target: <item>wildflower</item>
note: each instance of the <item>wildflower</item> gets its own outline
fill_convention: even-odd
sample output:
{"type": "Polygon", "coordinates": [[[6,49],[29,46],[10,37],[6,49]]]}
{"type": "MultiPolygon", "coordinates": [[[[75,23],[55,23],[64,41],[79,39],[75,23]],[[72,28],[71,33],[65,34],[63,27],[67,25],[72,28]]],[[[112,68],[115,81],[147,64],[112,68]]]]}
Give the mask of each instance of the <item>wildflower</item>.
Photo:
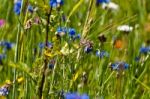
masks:
{"type": "Polygon", "coordinates": [[[49,4],[50,4],[51,7],[56,7],[60,5],[63,5],[64,3],[64,1],[62,0],[50,0],[49,4]]]}
{"type": "Polygon", "coordinates": [[[109,0],[97,0],[96,2],[97,6],[99,4],[105,3],[109,3],[111,1],[109,0]]]}
{"type": "MultiPolygon", "coordinates": [[[[20,14],[21,10],[22,0],[17,0],[14,5],[14,11],[18,16],[20,14]]],[[[33,7],[30,5],[27,7],[28,11],[33,12],[33,7]]]]}
{"type": "Polygon", "coordinates": [[[96,51],[96,56],[100,57],[101,58],[105,57],[109,57],[109,56],[108,52],[104,51],[98,51],[100,50],[96,51]]]}
{"type": "Polygon", "coordinates": [[[99,41],[102,43],[106,42],[107,39],[104,34],[100,34],[98,37],[99,41]]]}
{"type": "Polygon", "coordinates": [[[148,47],[141,47],[140,50],[141,55],[142,53],[146,54],[150,52],[150,46],[148,47]]]}
{"type": "Polygon", "coordinates": [[[102,6],[103,10],[104,9],[117,10],[119,9],[119,6],[116,4],[112,2],[108,2],[110,3],[103,3],[102,6]]]}
{"type": "Polygon", "coordinates": [[[120,25],[122,26],[118,26],[117,29],[118,31],[127,32],[132,32],[133,31],[133,27],[128,25],[120,25]]]}
{"type": "Polygon", "coordinates": [[[69,36],[73,37],[74,36],[76,32],[74,28],[70,28],[68,32],[69,32],[69,36]]]}
{"type": "Polygon", "coordinates": [[[114,70],[124,70],[128,69],[129,66],[130,65],[124,62],[116,62],[111,64],[111,69],[114,70]]]}
{"type": "Polygon", "coordinates": [[[87,45],[86,47],[85,45],[84,52],[89,53],[93,50],[93,47],[89,45],[87,45]]]}
{"type": "Polygon", "coordinates": [[[14,8],[14,12],[18,15],[20,14],[21,6],[22,0],[19,0],[15,2],[14,8]]]}
{"type": "Polygon", "coordinates": [[[123,47],[123,41],[121,40],[115,40],[114,43],[114,47],[118,49],[122,49],[123,47]]]}
{"type": "Polygon", "coordinates": [[[0,96],[7,96],[9,93],[9,88],[11,85],[10,81],[9,83],[7,83],[1,87],[0,88],[0,96]]]}
{"type": "Polygon", "coordinates": [[[6,41],[0,41],[0,46],[4,47],[3,51],[4,53],[8,50],[12,49],[13,45],[13,43],[6,41]]]}
{"type": "Polygon", "coordinates": [[[65,95],[65,99],[89,99],[89,96],[86,94],[80,95],[77,93],[68,93],[65,95]]]}
{"type": "Polygon", "coordinates": [[[58,27],[57,30],[57,34],[60,36],[62,36],[66,34],[67,33],[67,29],[64,27],[58,27]]]}
{"type": "Polygon", "coordinates": [[[18,78],[17,81],[18,83],[22,83],[24,80],[24,78],[22,77],[18,78]]]}
{"type": "Polygon", "coordinates": [[[5,24],[5,20],[4,19],[0,19],[0,27],[4,26],[5,24]]]}
{"type": "Polygon", "coordinates": [[[34,9],[33,10],[33,6],[29,5],[28,4],[28,8],[27,8],[29,12],[31,12],[32,13],[34,9]]]}
{"type": "Polygon", "coordinates": [[[0,90],[0,96],[5,96],[9,94],[8,88],[4,87],[1,87],[0,90]]]}

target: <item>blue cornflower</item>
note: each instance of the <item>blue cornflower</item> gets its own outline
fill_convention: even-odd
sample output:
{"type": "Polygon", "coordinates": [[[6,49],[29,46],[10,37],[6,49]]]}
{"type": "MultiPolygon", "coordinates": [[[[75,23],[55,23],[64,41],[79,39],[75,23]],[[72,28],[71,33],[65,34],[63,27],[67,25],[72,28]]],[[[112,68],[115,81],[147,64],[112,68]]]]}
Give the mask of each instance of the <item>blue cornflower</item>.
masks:
{"type": "Polygon", "coordinates": [[[6,50],[8,50],[12,49],[13,45],[13,43],[6,41],[1,41],[0,44],[0,46],[4,47],[3,52],[4,50],[4,54],[6,50]]]}
{"type": "Polygon", "coordinates": [[[140,50],[141,55],[142,53],[147,54],[149,51],[150,53],[150,46],[148,47],[141,47],[140,50]]]}
{"type": "Polygon", "coordinates": [[[98,4],[105,3],[109,3],[111,1],[109,0],[97,0],[96,3],[98,4]]]}
{"type": "Polygon", "coordinates": [[[13,46],[13,44],[9,42],[5,41],[7,42],[4,42],[4,45],[7,50],[10,50],[13,46]]]}
{"type": "Polygon", "coordinates": [[[75,35],[76,31],[74,28],[70,28],[68,32],[69,32],[69,36],[73,37],[75,35]]]}
{"type": "Polygon", "coordinates": [[[5,96],[9,94],[8,88],[7,88],[3,86],[3,87],[0,88],[0,96],[5,96]]]}
{"type": "Polygon", "coordinates": [[[96,56],[100,57],[101,58],[105,57],[109,57],[109,53],[105,51],[98,51],[100,50],[96,51],[96,56]]]}
{"type": "Polygon", "coordinates": [[[22,0],[18,0],[15,4],[14,7],[14,11],[18,16],[20,13],[22,0]]]}
{"type": "Polygon", "coordinates": [[[89,96],[86,94],[80,95],[77,93],[68,93],[65,95],[65,99],[89,99],[89,96]]]}
{"type": "Polygon", "coordinates": [[[80,96],[81,98],[82,99],[90,99],[88,95],[86,94],[84,94],[80,96]]]}
{"type": "Polygon", "coordinates": [[[63,5],[64,3],[64,1],[62,0],[50,0],[50,2],[49,3],[51,7],[57,7],[57,5],[63,5]]]}
{"type": "Polygon", "coordinates": [[[28,6],[28,11],[33,12],[34,8],[33,10],[33,6],[29,5],[28,6]]]}
{"type": "Polygon", "coordinates": [[[116,62],[111,64],[111,68],[114,70],[123,70],[128,69],[129,66],[130,65],[124,62],[116,62]]]}
{"type": "Polygon", "coordinates": [[[93,47],[91,46],[85,46],[84,51],[84,52],[89,53],[93,50],[93,47]]]}
{"type": "Polygon", "coordinates": [[[60,36],[62,36],[66,34],[67,32],[67,28],[65,27],[58,27],[57,30],[57,34],[60,36]]]}
{"type": "MultiPolygon", "coordinates": [[[[14,7],[14,11],[18,16],[20,14],[21,8],[22,0],[17,0],[19,1],[15,2],[14,7]]],[[[27,9],[29,10],[27,11],[33,12],[33,8],[30,4],[27,9]]]]}

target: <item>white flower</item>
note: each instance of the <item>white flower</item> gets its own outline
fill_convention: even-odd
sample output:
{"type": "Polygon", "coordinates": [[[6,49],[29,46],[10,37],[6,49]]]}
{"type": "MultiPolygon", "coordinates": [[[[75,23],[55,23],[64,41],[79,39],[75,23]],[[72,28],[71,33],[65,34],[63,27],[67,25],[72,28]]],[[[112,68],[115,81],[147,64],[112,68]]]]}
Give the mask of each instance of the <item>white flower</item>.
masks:
{"type": "Polygon", "coordinates": [[[118,10],[119,8],[119,7],[116,3],[110,2],[108,3],[104,3],[102,4],[102,8],[105,9],[107,8],[113,10],[118,10]]]}
{"type": "Polygon", "coordinates": [[[122,26],[118,26],[117,29],[118,31],[129,32],[133,31],[133,27],[128,25],[120,25],[122,26]]]}

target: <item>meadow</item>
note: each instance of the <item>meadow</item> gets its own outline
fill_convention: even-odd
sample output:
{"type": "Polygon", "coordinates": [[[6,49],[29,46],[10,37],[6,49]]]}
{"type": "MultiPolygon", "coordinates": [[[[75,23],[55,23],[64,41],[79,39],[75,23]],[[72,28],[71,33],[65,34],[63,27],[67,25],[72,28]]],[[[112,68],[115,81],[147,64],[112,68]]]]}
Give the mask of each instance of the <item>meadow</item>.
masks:
{"type": "Polygon", "coordinates": [[[150,0],[0,0],[0,99],[150,99],[150,43],[150,0]]]}

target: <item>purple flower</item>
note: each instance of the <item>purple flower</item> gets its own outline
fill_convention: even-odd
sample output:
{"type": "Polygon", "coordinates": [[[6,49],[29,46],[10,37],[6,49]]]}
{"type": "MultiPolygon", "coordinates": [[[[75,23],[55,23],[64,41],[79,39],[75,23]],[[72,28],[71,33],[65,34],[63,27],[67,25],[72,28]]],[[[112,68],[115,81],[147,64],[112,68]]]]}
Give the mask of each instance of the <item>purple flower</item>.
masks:
{"type": "Polygon", "coordinates": [[[4,87],[1,87],[0,90],[0,96],[5,96],[9,94],[8,88],[4,87]]]}
{"type": "Polygon", "coordinates": [[[4,19],[0,19],[0,27],[4,26],[5,24],[5,20],[4,19]]]}

